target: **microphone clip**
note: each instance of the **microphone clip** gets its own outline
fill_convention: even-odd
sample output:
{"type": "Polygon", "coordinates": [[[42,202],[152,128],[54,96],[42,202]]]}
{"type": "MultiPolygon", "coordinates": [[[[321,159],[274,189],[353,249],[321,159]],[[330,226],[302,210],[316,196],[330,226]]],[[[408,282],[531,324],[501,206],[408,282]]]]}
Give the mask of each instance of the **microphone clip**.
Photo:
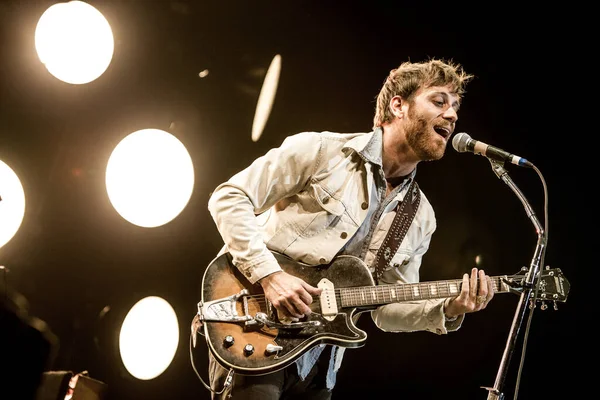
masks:
{"type": "Polygon", "coordinates": [[[489,163],[490,162],[493,171],[498,178],[501,179],[506,175],[508,174],[508,172],[504,167],[504,162],[502,162],[489,158],[488,159],[489,163]]]}

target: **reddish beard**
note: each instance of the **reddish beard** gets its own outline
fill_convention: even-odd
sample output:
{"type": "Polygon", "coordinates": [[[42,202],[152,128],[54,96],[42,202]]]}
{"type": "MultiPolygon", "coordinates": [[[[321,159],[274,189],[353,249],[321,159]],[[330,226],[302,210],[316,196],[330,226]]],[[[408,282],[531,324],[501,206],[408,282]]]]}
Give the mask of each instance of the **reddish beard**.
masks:
{"type": "Polygon", "coordinates": [[[405,127],[405,134],[408,144],[419,158],[423,161],[428,161],[441,159],[445,153],[446,145],[446,141],[437,134],[433,128],[434,124],[426,119],[411,106],[408,111],[408,117],[405,127]]]}

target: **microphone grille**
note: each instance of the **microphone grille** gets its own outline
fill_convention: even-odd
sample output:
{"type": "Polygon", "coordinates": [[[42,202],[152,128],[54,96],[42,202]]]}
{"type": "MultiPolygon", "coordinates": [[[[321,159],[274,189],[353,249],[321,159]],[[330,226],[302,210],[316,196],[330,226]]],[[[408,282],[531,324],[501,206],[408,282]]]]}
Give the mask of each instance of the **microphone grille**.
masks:
{"type": "Polygon", "coordinates": [[[452,145],[454,149],[458,152],[463,152],[467,151],[467,142],[472,138],[466,133],[462,132],[455,135],[452,141],[452,145]]]}

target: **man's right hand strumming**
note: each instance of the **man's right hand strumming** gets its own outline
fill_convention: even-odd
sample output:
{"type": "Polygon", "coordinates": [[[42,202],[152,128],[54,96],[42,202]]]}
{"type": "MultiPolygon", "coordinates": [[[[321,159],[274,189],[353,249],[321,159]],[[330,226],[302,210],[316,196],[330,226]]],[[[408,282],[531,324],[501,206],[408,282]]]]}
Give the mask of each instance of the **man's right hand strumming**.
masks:
{"type": "Polygon", "coordinates": [[[259,282],[262,287],[266,297],[277,310],[280,317],[289,318],[301,318],[311,313],[310,305],[313,300],[313,296],[320,295],[322,290],[312,286],[301,279],[282,271],[278,271],[263,278],[259,282]]]}

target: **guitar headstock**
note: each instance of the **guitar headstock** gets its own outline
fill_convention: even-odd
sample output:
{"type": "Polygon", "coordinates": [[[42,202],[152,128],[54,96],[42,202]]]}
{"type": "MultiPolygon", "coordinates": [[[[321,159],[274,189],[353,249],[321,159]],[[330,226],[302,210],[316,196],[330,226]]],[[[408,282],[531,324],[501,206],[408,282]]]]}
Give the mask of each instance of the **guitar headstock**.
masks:
{"type": "MultiPolygon", "coordinates": [[[[539,289],[537,292],[536,300],[541,301],[547,301],[566,302],[570,289],[570,284],[560,269],[556,268],[554,269],[544,269],[539,274],[538,280],[534,281],[533,291],[532,296],[536,294],[535,288],[539,285],[539,289]]],[[[527,270],[522,270],[521,272],[510,277],[506,283],[510,288],[511,291],[518,289],[522,289],[527,270]]]]}

